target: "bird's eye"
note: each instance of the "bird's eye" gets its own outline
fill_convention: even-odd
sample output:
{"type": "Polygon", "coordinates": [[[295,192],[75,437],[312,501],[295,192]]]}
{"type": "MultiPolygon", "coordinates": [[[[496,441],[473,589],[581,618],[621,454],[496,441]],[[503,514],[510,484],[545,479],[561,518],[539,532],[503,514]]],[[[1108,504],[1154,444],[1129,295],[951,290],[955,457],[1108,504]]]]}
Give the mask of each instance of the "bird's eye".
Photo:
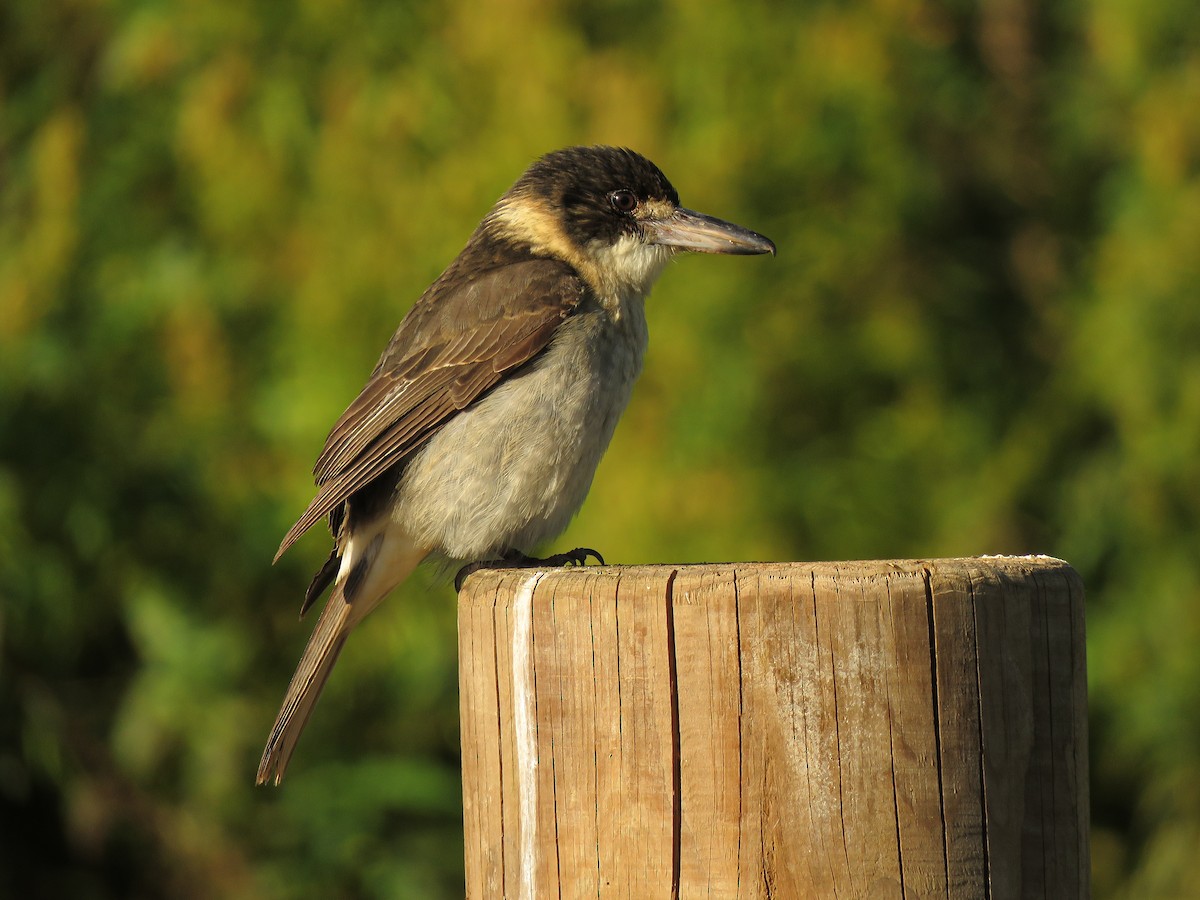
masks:
{"type": "Polygon", "coordinates": [[[636,195],[631,190],[619,190],[611,192],[608,198],[611,206],[616,210],[623,213],[630,213],[637,207],[638,203],[636,195]]]}

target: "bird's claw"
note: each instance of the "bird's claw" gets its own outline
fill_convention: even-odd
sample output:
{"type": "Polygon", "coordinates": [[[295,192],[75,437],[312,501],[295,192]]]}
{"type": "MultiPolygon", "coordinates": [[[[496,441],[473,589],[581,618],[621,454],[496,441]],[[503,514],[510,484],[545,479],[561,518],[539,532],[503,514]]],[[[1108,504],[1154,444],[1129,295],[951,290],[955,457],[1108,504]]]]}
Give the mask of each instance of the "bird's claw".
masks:
{"type": "Polygon", "coordinates": [[[600,553],[590,548],[579,547],[535,562],[550,566],[585,566],[589,557],[595,558],[599,565],[607,565],[600,553]]]}
{"type": "Polygon", "coordinates": [[[585,566],[589,558],[594,558],[599,565],[607,565],[601,554],[593,549],[580,547],[544,558],[530,557],[516,550],[511,550],[502,555],[501,559],[475,561],[462,567],[455,576],[454,583],[456,592],[461,591],[464,581],[473,573],[482,569],[495,569],[539,567],[585,566]]]}

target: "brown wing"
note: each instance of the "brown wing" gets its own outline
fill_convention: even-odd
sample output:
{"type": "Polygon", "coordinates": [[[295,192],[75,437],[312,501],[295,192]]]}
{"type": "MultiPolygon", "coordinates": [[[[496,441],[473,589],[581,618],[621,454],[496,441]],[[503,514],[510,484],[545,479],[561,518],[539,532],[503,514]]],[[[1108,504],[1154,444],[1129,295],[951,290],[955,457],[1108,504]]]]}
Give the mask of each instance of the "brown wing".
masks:
{"type": "Polygon", "coordinates": [[[335,424],[313,469],[320,489],[308,508],[283,539],[276,561],[306,530],[420,446],[450,418],[496,385],[507,373],[531,359],[548,344],[558,325],[573,312],[583,295],[585,285],[569,267],[553,260],[533,259],[496,268],[464,285],[446,282],[453,270],[432,286],[404,320],[367,385],[335,424]]]}

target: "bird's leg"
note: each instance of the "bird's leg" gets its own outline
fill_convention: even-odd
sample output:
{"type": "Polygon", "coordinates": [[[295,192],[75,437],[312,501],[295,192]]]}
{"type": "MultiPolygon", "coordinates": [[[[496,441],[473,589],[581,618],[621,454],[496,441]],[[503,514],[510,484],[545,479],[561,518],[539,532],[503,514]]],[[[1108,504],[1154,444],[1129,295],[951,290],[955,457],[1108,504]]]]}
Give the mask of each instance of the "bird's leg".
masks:
{"type": "Polygon", "coordinates": [[[454,579],[455,590],[460,591],[463,583],[468,576],[482,569],[497,569],[539,567],[557,567],[571,565],[581,566],[586,564],[589,557],[593,557],[601,566],[606,564],[601,554],[593,549],[581,547],[544,558],[531,557],[516,549],[510,549],[504,552],[499,559],[483,560],[470,563],[458,571],[454,579]]]}

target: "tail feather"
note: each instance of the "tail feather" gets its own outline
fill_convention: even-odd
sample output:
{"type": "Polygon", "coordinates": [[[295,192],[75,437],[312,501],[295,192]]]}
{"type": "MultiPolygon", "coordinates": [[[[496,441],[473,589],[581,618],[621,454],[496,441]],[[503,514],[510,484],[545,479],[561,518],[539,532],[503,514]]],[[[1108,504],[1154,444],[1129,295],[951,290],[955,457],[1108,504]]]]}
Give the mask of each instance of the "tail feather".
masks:
{"type": "MultiPolygon", "coordinates": [[[[417,545],[385,517],[364,526],[347,539],[330,596],[319,618],[285,694],[284,700],[268,739],[257,773],[256,783],[261,785],[269,781],[280,784],[295,747],[351,630],[369,614],[395,586],[407,577],[430,551],[417,545]]],[[[333,556],[315,577],[313,585],[327,583],[332,573],[333,556]]],[[[315,598],[314,587],[310,587],[305,607],[315,598]]]]}
{"type": "Polygon", "coordinates": [[[286,692],[284,700],[266,744],[255,781],[260,785],[272,780],[276,785],[280,784],[293,751],[352,628],[355,623],[351,618],[352,605],[344,599],[342,584],[337,584],[320,616],[286,692]]]}

